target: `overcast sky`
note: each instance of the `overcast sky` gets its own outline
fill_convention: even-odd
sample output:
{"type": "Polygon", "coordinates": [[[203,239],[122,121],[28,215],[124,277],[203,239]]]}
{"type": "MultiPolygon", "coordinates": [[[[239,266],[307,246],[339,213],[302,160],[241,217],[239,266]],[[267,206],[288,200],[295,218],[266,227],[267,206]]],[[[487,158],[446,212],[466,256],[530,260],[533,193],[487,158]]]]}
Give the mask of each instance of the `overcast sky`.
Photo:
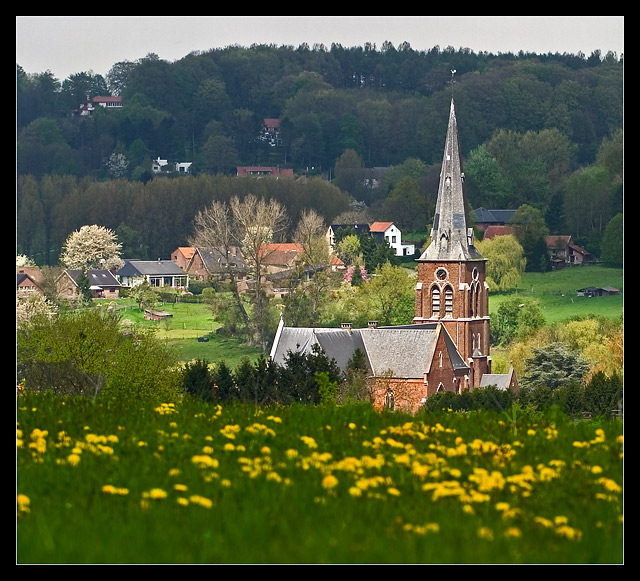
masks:
{"type": "Polygon", "coordinates": [[[448,46],[469,48],[475,52],[483,52],[584,53],[587,57],[595,50],[616,52],[619,57],[624,51],[624,17],[619,16],[269,16],[35,16],[16,16],[16,62],[28,73],[40,73],[49,70],[61,81],[78,72],[91,71],[104,76],[115,63],[122,61],[134,61],[152,53],[170,62],[180,59],[193,51],[202,51],[234,45],[268,44],[297,46],[306,42],[310,47],[319,42],[329,48],[333,42],[346,47],[362,46],[369,41],[379,47],[388,40],[396,47],[405,40],[416,50],[430,49],[437,45],[442,49],[448,46]]]}

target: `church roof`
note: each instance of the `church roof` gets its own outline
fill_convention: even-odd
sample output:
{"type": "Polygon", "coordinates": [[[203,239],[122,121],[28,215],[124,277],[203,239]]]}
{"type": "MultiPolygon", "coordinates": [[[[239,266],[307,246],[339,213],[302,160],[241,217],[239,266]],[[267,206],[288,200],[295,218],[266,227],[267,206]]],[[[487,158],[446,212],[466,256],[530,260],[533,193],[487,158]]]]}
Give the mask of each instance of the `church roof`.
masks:
{"type": "MultiPolygon", "coordinates": [[[[284,365],[288,351],[304,354],[312,353],[314,345],[319,346],[330,359],[334,359],[341,370],[345,370],[349,361],[358,349],[365,355],[369,371],[376,377],[390,377],[410,379],[423,378],[428,369],[433,356],[437,339],[444,328],[440,323],[428,323],[412,325],[361,329],[285,327],[281,321],[270,356],[275,363],[284,365]]],[[[444,331],[445,341],[448,355],[455,370],[464,370],[468,368],[448,334],[444,331]]]]}
{"type": "Polygon", "coordinates": [[[444,152],[430,245],[418,260],[422,261],[473,260],[485,260],[473,244],[472,229],[467,227],[467,219],[466,198],[463,186],[464,177],[459,149],[457,125],[453,100],[451,102],[449,120],[444,152]]]}

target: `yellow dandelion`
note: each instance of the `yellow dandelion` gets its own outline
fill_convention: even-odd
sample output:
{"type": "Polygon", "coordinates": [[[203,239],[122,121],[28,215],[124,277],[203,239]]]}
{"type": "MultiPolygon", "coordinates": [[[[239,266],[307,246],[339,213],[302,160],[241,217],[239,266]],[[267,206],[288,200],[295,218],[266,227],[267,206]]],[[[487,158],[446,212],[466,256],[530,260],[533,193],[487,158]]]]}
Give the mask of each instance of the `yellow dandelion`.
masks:
{"type": "Polygon", "coordinates": [[[349,488],[349,494],[354,497],[361,497],[362,495],[362,491],[359,487],[355,486],[353,486],[349,488]]]}
{"type": "Polygon", "coordinates": [[[76,466],[79,464],[80,460],[80,456],[77,454],[71,454],[67,457],[67,461],[70,466],[76,466]]]}
{"type": "Polygon", "coordinates": [[[17,507],[18,513],[23,514],[30,512],[30,499],[27,495],[23,494],[17,494],[17,507]]]}
{"type": "Polygon", "coordinates": [[[158,500],[163,499],[167,497],[167,492],[162,489],[158,488],[152,488],[148,493],[148,498],[155,499],[153,500],[158,500]]]}
{"type": "Polygon", "coordinates": [[[387,490],[388,494],[389,494],[392,496],[400,496],[400,492],[397,488],[393,487],[389,487],[387,490]]]}
{"type": "Polygon", "coordinates": [[[493,532],[489,527],[481,527],[478,531],[477,533],[479,538],[483,539],[484,540],[493,540],[494,537],[493,532]]]}
{"type": "Polygon", "coordinates": [[[177,483],[174,485],[174,489],[177,491],[185,491],[189,488],[186,485],[177,483]]]}
{"type": "Polygon", "coordinates": [[[327,489],[331,489],[338,485],[338,479],[334,476],[330,474],[324,477],[322,481],[322,486],[327,489]]]}
{"type": "Polygon", "coordinates": [[[208,498],[197,495],[193,495],[189,497],[189,501],[194,504],[197,504],[205,508],[211,509],[213,505],[213,501],[208,498]]]}
{"type": "Polygon", "coordinates": [[[188,499],[183,497],[179,497],[178,499],[177,497],[177,503],[183,506],[187,506],[189,503],[188,499]]]}
{"type": "Polygon", "coordinates": [[[518,538],[522,536],[521,530],[516,527],[510,527],[505,530],[504,535],[505,537],[510,538],[518,538]]]}

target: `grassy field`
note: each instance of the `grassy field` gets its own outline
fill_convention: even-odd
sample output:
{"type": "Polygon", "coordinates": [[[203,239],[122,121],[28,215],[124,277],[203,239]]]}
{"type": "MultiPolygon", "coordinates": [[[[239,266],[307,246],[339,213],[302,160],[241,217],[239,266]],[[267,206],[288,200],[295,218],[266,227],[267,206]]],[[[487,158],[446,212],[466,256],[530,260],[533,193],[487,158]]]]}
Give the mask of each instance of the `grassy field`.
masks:
{"type": "Polygon", "coordinates": [[[578,297],[575,290],[589,286],[611,286],[623,291],[623,269],[598,266],[587,266],[570,268],[544,273],[526,273],[522,276],[520,288],[512,293],[490,293],[489,304],[491,314],[495,313],[502,301],[514,295],[534,298],[539,302],[548,323],[556,322],[578,315],[593,315],[616,319],[623,315],[623,292],[617,295],[600,297],[578,297]]]}
{"type": "Polygon", "coordinates": [[[133,324],[156,329],[158,337],[166,340],[171,347],[177,350],[180,360],[187,361],[194,359],[203,359],[213,363],[223,359],[233,368],[245,357],[255,358],[262,352],[258,349],[249,347],[238,339],[221,335],[216,335],[215,332],[221,325],[214,320],[209,306],[201,303],[189,303],[183,302],[158,304],[155,308],[172,313],[172,317],[162,321],[153,321],[145,320],[144,314],[133,301],[125,299],[117,301],[119,311],[125,324],[133,324]],[[209,341],[201,342],[197,338],[208,336],[209,341]]]}
{"type": "Polygon", "coordinates": [[[174,405],[92,404],[84,398],[68,399],[28,394],[17,400],[17,560],[19,564],[51,563],[354,563],[622,563],[622,424],[619,420],[573,423],[559,416],[439,412],[415,417],[377,412],[367,405],[335,408],[304,406],[270,409],[242,406],[222,407],[191,400],[174,405]]]}

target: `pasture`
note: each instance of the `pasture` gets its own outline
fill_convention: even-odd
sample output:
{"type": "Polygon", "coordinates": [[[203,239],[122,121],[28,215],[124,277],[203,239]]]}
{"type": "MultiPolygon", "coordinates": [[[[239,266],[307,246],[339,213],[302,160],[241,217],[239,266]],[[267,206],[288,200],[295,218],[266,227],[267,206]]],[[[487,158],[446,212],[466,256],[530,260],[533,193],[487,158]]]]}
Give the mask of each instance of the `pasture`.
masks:
{"type": "Polygon", "coordinates": [[[591,315],[617,319],[623,315],[624,296],[622,292],[616,295],[588,298],[590,297],[578,297],[575,290],[591,286],[601,287],[610,286],[623,291],[623,270],[619,268],[611,268],[603,266],[586,266],[569,268],[543,273],[524,273],[518,289],[504,293],[490,293],[489,298],[490,314],[494,315],[503,300],[514,295],[533,298],[539,302],[547,323],[552,323],[573,317],[591,315]]]}
{"type": "Polygon", "coordinates": [[[622,563],[623,555],[622,469],[623,459],[622,423],[618,420],[572,422],[562,416],[512,410],[507,414],[441,412],[412,416],[374,411],[370,406],[261,408],[246,406],[223,407],[190,399],[174,404],[93,404],[85,399],[26,394],[17,398],[17,563],[22,564],[243,564],[304,563],[308,564],[407,563],[622,563]]]}

